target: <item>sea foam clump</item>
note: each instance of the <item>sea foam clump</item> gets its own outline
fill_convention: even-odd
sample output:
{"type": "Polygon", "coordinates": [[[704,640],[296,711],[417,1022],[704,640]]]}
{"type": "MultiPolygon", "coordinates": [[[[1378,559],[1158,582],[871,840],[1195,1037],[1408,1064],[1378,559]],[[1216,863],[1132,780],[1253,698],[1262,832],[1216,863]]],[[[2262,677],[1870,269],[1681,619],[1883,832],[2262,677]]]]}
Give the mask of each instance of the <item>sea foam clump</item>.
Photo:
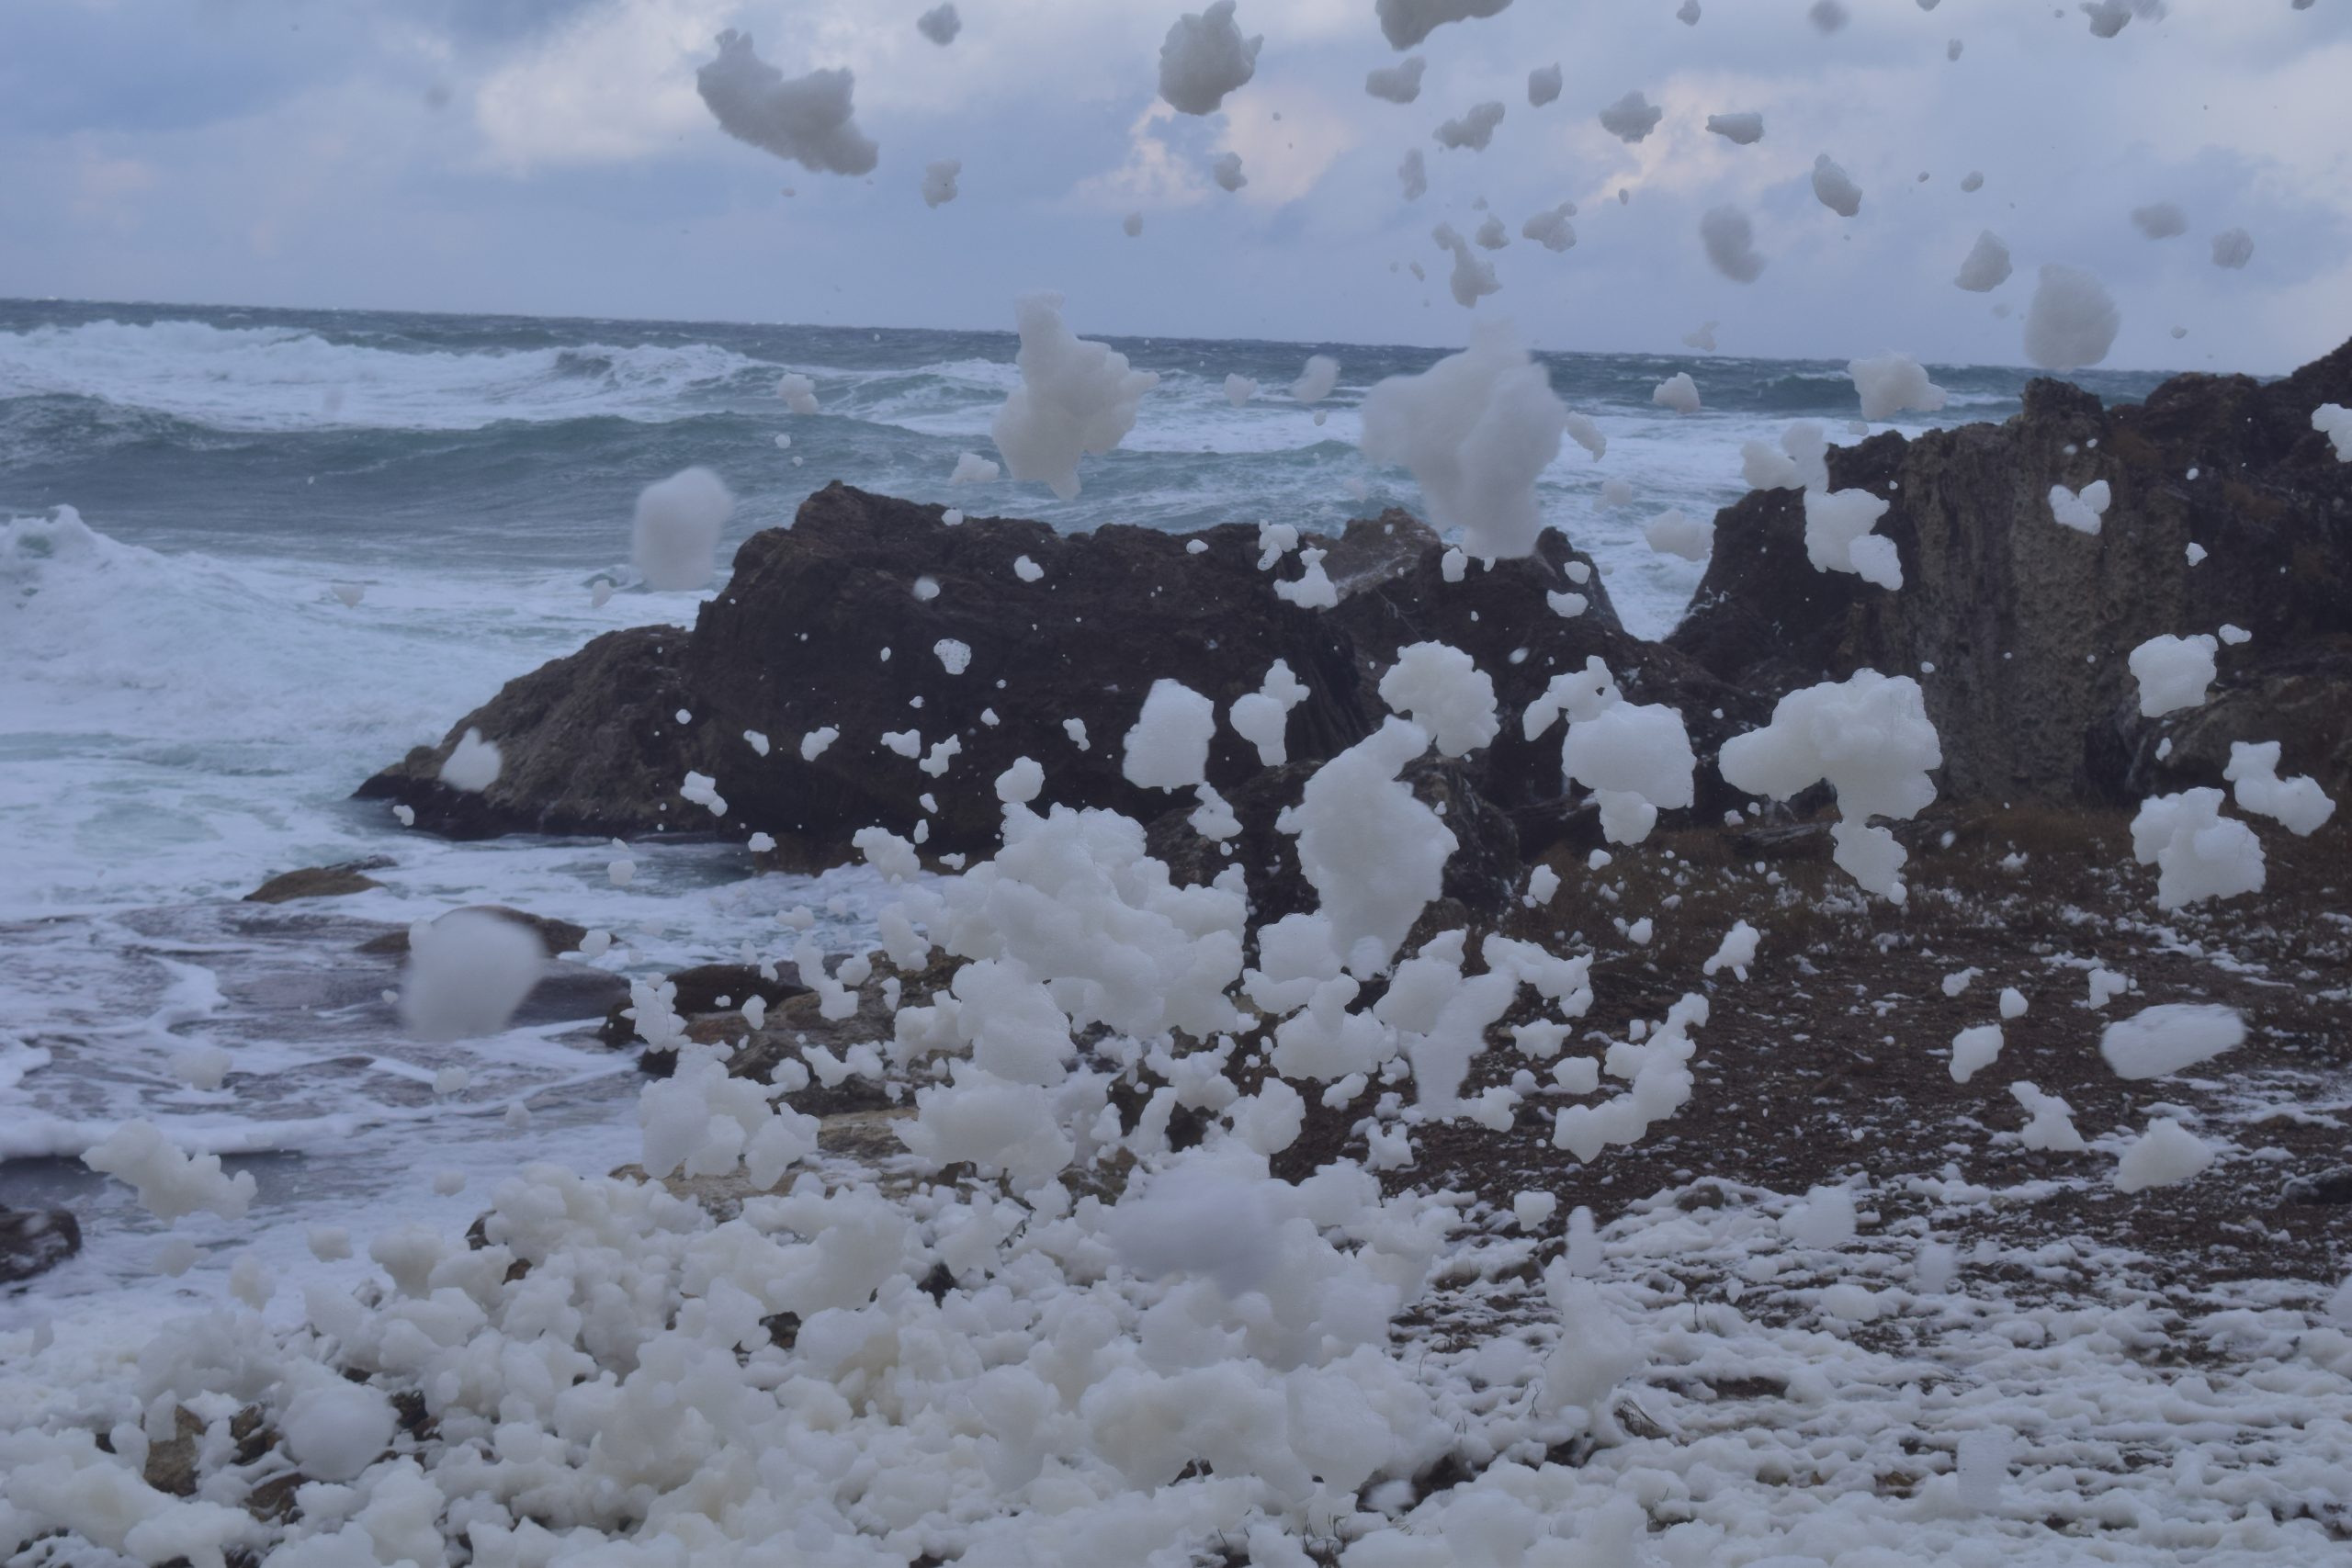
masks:
{"type": "Polygon", "coordinates": [[[992,418],[991,434],[1014,480],[1045,482],[1061,500],[1075,500],[1081,489],[1076,468],[1081,456],[1107,454],[1133,429],[1143,395],[1158,384],[1157,374],[1131,369],[1127,358],[1101,343],[1078,338],[1062,321],[1059,294],[1038,293],[1023,297],[1016,308],[1021,381],[992,418]]]}
{"type": "Polygon", "coordinates": [[[1543,524],[1534,491],[1535,480],[1559,452],[1569,413],[1552,389],[1547,371],[1532,359],[1509,322],[1487,322],[1474,328],[1469,345],[1419,374],[1389,377],[1373,386],[1363,402],[1361,448],[1369,462],[1407,467],[1422,488],[1432,523],[1442,529],[1459,529],[1470,552],[1489,559],[1523,557],[1532,551],[1543,524]]]}
{"type": "Polygon", "coordinates": [[[853,117],[854,73],[844,69],[819,70],[787,81],[777,68],[758,57],[750,35],[730,28],[718,36],[718,55],[696,70],[696,91],[728,135],[814,171],[860,176],[873,171],[879,156],[877,145],[858,130],[853,117]]]}
{"type": "Polygon", "coordinates": [[[1251,80],[1263,37],[1243,38],[1235,20],[1236,0],[1216,0],[1199,13],[1185,13],[1169,28],[1159,57],[1159,87],[1161,97],[1180,112],[1202,117],[1217,111],[1226,96],[1251,80]]]}
{"type": "Polygon", "coordinates": [[[716,553],[723,527],[734,513],[735,500],[719,477],[707,468],[693,467],[646,487],[637,500],[632,527],[632,562],[650,588],[663,592],[694,591],[707,585],[716,571],[716,553]]]}
{"type": "Polygon", "coordinates": [[[1863,669],[1844,682],[1823,682],[1781,698],[1767,727],[1724,742],[1719,757],[1719,771],[1734,787],[1783,800],[1819,782],[1827,782],[1837,793],[1842,820],[1832,829],[1835,863],[1866,889],[1900,905],[1908,896],[1899,874],[1908,854],[1887,829],[1870,824],[1871,817],[1909,818],[1933,802],[1937,791],[1928,773],[1943,763],[1940,746],[1916,680],[1863,669]]]}

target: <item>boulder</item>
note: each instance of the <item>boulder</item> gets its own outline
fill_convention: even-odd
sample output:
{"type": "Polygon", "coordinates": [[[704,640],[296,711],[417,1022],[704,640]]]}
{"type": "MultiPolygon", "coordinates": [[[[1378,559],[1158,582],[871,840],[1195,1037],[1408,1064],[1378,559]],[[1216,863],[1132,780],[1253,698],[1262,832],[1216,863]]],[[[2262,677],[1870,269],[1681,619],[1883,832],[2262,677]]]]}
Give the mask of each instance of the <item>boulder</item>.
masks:
{"type": "Polygon", "coordinates": [[[61,1209],[26,1210],[0,1208],[0,1284],[17,1282],[44,1273],[81,1252],[82,1239],[78,1222],[71,1213],[61,1209]]]}
{"type": "Polygon", "coordinates": [[[1944,748],[1943,790],[1951,799],[2073,806],[2120,804],[2151,791],[2218,782],[2231,739],[2285,741],[2284,771],[2315,773],[2326,785],[2352,777],[2339,716],[2352,701],[2352,472],[2310,423],[2318,403],[2352,400],[2352,343],[2279,382],[2193,374],[2168,380],[2143,404],[2105,408],[2093,394],[2052,379],[2030,383],[2021,412],[2002,425],[1972,424],[1906,439],[1889,433],[1828,454],[1833,488],[1867,490],[1891,502],[1876,530],[1897,545],[1905,586],[1893,592],[1806,562],[1802,495],[1787,491],[1753,492],[1717,515],[1715,550],[1690,611],[1668,645],[1768,703],[1792,689],[1866,668],[1919,676],[1944,748]],[[2226,623],[2252,633],[2250,642],[2221,649],[2221,677],[2209,707],[2152,720],[2141,717],[2128,653],[2153,636],[2216,633],[2226,623]],[[2102,479],[2112,492],[2100,534],[2089,536],[2055,522],[2048,498],[2053,484],[2077,491],[2102,479]]]}
{"type": "Polygon", "coordinates": [[[389,857],[377,856],[322,867],[307,867],[273,875],[243,897],[245,902],[276,904],[307,898],[347,896],[382,886],[365,873],[385,868],[393,863],[389,857]]]}

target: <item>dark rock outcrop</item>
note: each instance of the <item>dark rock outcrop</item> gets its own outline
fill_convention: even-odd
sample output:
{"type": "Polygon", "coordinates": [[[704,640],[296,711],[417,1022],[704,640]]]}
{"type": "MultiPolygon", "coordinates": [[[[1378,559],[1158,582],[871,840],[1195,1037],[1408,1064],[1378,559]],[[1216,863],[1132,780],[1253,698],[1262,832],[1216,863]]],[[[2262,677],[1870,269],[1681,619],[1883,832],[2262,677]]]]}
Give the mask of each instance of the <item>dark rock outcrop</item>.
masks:
{"type": "Polygon", "coordinates": [[[356,795],[401,802],[414,809],[417,828],[456,838],[489,837],[511,831],[614,834],[707,829],[709,819],[675,795],[688,769],[708,772],[710,730],[678,723],[675,715],[692,707],[679,668],[686,635],[670,627],[639,627],[603,635],[573,653],[507,683],[491,702],[459,723],[438,747],[416,747],[401,762],[365,782],[356,795]],[[440,769],[468,728],[476,728],[502,748],[502,773],[485,792],[460,791],[440,782],[440,769]]]}
{"type": "Polygon", "coordinates": [[[1718,514],[1713,556],[1690,615],[1667,641],[1719,677],[1769,702],[1796,687],[1865,669],[1919,674],[1944,750],[1943,792],[1951,798],[2066,805],[2113,804],[2155,790],[2218,783],[2231,739],[2284,740],[2283,771],[2314,773],[2332,792],[2352,779],[2352,748],[2340,717],[2352,705],[2352,472],[2310,423],[2317,404],[2352,400],[2352,343],[2279,382],[2198,375],[2171,379],[2142,404],[2105,409],[2095,396],[2057,380],[2030,382],[2021,413],[2002,425],[1970,424],[1906,440],[1890,433],[1828,454],[1833,487],[1866,490],[1891,502],[1876,531],[1895,542],[1905,575],[1899,592],[1810,568],[1804,554],[1803,498],[1791,491],[1755,491],[1718,514]],[[2154,721],[2141,718],[2128,653],[2152,636],[2216,633],[2226,623],[2252,633],[2250,642],[2221,650],[2222,677],[2207,706],[2154,721]],[[2078,490],[2101,479],[2112,492],[2101,534],[2088,536],[2054,522],[2048,499],[2052,484],[2078,490]]]}
{"type": "MultiPolygon", "coordinates": [[[[1444,776],[1470,822],[1504,815],[1522,856],[1592,829],[1589,811],[1560,780],[1558,729],[1529,739],[1519,716],[1554,677],[1601,659],[1632,700],[1677,708],[1700,756],[1697,820],[1742,802],[1714,773],[1715,750],[1793,688],[1869,669],[1919,675],[1943,743],[1947,800],[2085,806],[2217,781],[2233,739],[2282,739],[2284,773],[2310,773],[2341,795],[2352,777],[2352,473],[2309,423],[2319,402],[2352,400],[2352,344],[2281,382],[2190,375],[2113,411],[2068,383],[2033,381],[2018,417],[1905,438],[1889,433],[1828,454],[1833,485],[1882,495],[1905,581],[1894,593],[1807,562],[1801,493],[1756,491],[1718,514],[1714,553],[1690,615],[1664,643],[1626,633],[1588,559],[1551,531],[1532,556],[1444,581],[1442,545],[1401,512],[1355,523],[1322,547],[1340,604],[1309,611],[1276,592],[1299,564],[1260,570],[1257,530],[1233,524],[1182,536],[1121,525],[1065,536],[1038,523],[990,517],[945,527],[941,510],[831,485],[808,498],[792,526],[753,535],[690,634],[659,627],[609,635],[528,676],[360,790],[414,806],[419,827],[457,835],[517,830],[775,838],[772,863],[793,869],[840,863],[867,825],[920,838],[928,855],[990,853],[1001,822],[990,781],[1018,757],[1045,766],[1045,802],[1109,807],[1154,825],[1153,844],[1193,874],[1214,874],[1228,859],[1182,824],[1192,802],[1124,778],[1124,739],[1155,679],[1179,679],[1226,712],[1282,659],[1308,693],[1289,716],[1289,769],[1270,773],[1227,724],[1217,728],[1207,776],[1244,818],[1234,856],[1270,878],[1254,895],[1271,911],[1301,896],[1272,821],[1306,770],[1365,736],[1386,712],[1376,684],[1403,645],[1434,639],[1466,651],[1496,683],[1503,732],[1444,776]],[[2252,635],[2223,650],[2212,701],[2156,721],[2141,718],[2127,654],[2154,635],[2217,632],[2227,623],[2252,635]],[[440,763],[469,728],[501,746],[504,769],[487,791],[462,795],[439,783],[440,763]],[[2102,479],[2114,492],[2100,536],[2056,524],[2048,492],[2102,479]],[[711,775],[726,809],[716,814],[679,794],[689,772],[711,775]],[[1551,607],[1567,592],[1588,602],[1574,617],[1551,607]],[[803,737],[839,730],[810,757],[803,737]]],[[[1447,893],[1475,909],[1512,877],[1481,869],[1447,893]]]]}
{"type": "Polygon", "coordinates": [[[70,1212],[62,1210],[19,1210],[0,1208],[0,1285],[23,1280],[45,1272],[78,1254],[83,1244],[78,1222],[70,1212]]]}
{"type": "MultiPolygon", "coordinates": [[[[691,635],[659,629],[611,635],[511,684],[447,735],[366,783],[360,794],[413,805],[419,828],[460,836],[519,830],[775,837],[775,864],[808,868],[847,860],[851,835],[870,824],[922,835],[926,853],[989,853],[1001,826],[990,781],[1021,756],[1045,765],[1047,802],[1111,807],[1146,821],[1171,808],[1171,796],[1124,779],[1124,739],[1155,679],[1176,678],[1226,711],[1282,659],[1308,694],[1290,715],[1286,747],[1294,764],[1320,762],[1364,737],[1386,712],[1376,684],[1403,644],[1436,638],[1464,649],[1495,679],[1507,724],[1496,744],[1467,760],[1449,787],[1491,799],[1536,843],[1555,836],[1568,815],[1558,768],[1559,732],[1526,741],[1512,720],[1553,677],[1602,657],[1637,701],[1668,701],[1689,713],[1703,748],[1752,716],[1753,705],[1687,657],[1624,632],[1588,560],[1551,531],[1535,556],[1443,581],[1442,544],[1425,525],[1397,511],[1351,524],[1340,538],[1315,541],[1342,601],[1335,610],[1301,609],[1275,591],[1301,571],[1295,558],[1261,571],[1256,528],[1230,524],[1184,536],[1119,525],[1072,536],[1022,519],[978,518],[944,527],[939,510],[832,485],[808,498],[791,528],[759,533],[741,547],[727,591],[704,607],[691,635]],[[467,795],[439,783],[440,764],[469,728],[502,747],[503,773],[486,791],[467,795]],[[718,817],[678,794],[689,771],[710,774],[728,809],[718,817]],[[1571,619],[1549,606],[1549,593],[1579,593],[1589,607],[1571,619]],[[957,748],[936,774],[920,764],[950,738],[957,748]],[[840,733],[810,759],[801,739],[828,727],[840,733]],[[889,749],[884,735],[919,735],[917,757],[889,749]],[[1023,557],[1041,570],[1033,581],[1014,570],[1023,557]]],[[[1221,724],[1209,757],[1208,780],[1227,796],[1266,791],[1256,750],[1221,724]]]]}
{"type": "MultiPolygon", "coordinates": [[[[740,547],[727,592],[703,607],[694,632],[618,632],[509,685],[445,739],[366,783],[360,794],[413,805],[421,827],[458,835],[518,830],[775,835],[781,864],[818,865],[847,859],[849,837],[869,824],[908,831],[925,822],[929,852],[989,852],[1001,822],[989,780],[1023,755],[1046,768],[1047,798],[1152,816],[1166,799],[1124,780],[1122,741],[1154,679],[1172,675],[1226,708],[1283,659],[1311,695],[1291,716],[1292,754],[1326,758],[1366,734],[1381,711],[1361,682],[1351,645],[1326,618],[1276,596],[1276,573],[1259,571],[1255,529],[1227,525],[1187,538],[1125,525],[1067,537],[1038,523],[989,517],[943,527],[941,511],[833,485],[809,497],[792,527],[756,534],[740,547]],[[501,745],[505,767],[488,791],[463,795],[438,783],[439,765],[469,727],[501,745]],[[959,749],[936,774],[884,745],[885,733],[918,733],[923,755],[950,738],[959,749]],[[729,809],[718,817],[677,794],[688,770],[712,774],[729,809]],[[803,756],[803,737],[829,727],[840,733],[812,759],[803,756]],[[941,645],[960,644],[969,661],[951,670],[941,645]],[[1042,570],[1033,581],[1015,572],[1022,557],[1042,570]],[[1084,725],[1082,746],[1064,724],[1084,725]]],[[[1210,779],[1237,787],[1260,767],[1253,749],[1226,729],[1212,749],[1210,779]]],[[[1364,536],[1354,552],[1374,574],[1380,551],[1364,536]]]]}

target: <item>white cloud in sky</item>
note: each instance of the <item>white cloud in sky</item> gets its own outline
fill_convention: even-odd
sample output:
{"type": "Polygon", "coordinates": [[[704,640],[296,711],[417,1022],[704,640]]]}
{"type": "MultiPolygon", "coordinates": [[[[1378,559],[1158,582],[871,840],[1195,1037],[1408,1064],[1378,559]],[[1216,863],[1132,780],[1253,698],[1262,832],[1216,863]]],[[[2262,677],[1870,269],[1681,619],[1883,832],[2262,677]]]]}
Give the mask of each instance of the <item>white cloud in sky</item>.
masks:
{"type": "Polygon", "coordinates": [[[2185,5],[2103,41],[2037,0],[1853,6],[1850,25],[1826,38],[1787,6],[1711,4],[1696,28],[1634,6],[1585,9],[1566,49],[1556,6],[1527,4],[1430,34],[1422,98],[1402,107],[1365,96],[1363,73],[1395,60],[1366,0],[1239,0],[1238,26],[1266,38],[1256,77],[1203,120],[1153,113],[1159,47],[1171,20],[1198,0],[969,0],[953,49],[924,40],[907,8],[863,0],[556,0],[485,12],[400,0],[355,0],[293,35],[249,8],[164,0],[178,30],[56,0],[0,6],[0,62],[77,85],[68,97],[0,96],[0,159],[16,186],[0,215],[0,292],[993,327],[1025,288],[1067,289],[1093,331],[1459,344],[1467,323],[1436,276],[1419,284],[1388,264],[1426,255],[1432,225],[1476,229],[1482,197],[1510,224],[1568,199],[1580,208],[1573,252],[1517,244],[1495,254],[1504,308],[1544,347],[1672,350],[1692,321],[1718,318],[1724,352],[2018,362],[2023,282],[1973,297],[1950,281],[1980,230],[2001,233],[2024,280],[2049,261],[2089,266],[2114,288],[2126,321],[2113,363],[2284,369],[2352,333],[2352,151],[2340,100],[2352,73],[2352,6],[2185,5]],[[693,86],[728,27],[746,29],[786,78],[833,67],[854,71],[857,125],[883,149],[873,180],[805,177],[720,133],[693,86]],[[1403,204],[1394,171],[1447,114],[1487,98],[1515,104],[1486,153],[1429,157],[1430,194],[1403,204]],[[1748,213],[1770,267],[1745,288],[1713,273],[1697,239],[1699,215],[1726,203],[1748,213]],[[944,157],[965,164],[953,265],[941,265],[921,171],[944,157]],[[1635,85],[1667,112],[1656,133],[1630,147],[1601,130],[1597,112],[1635,85]],[[1860,217],[1840,221],[1811,196],[1812,161],[1826,151],[1869,194],[1860,217]],[[2132,206],[2178,201],[2196,244],[2151,246],[2128,221],[2132,206]],[[1760,110],[1770,131],[1749,148],[1704,132],[1708,113],[1760,110]],[[2255,236],[2252,265],[2214,269],[2204,241],[2232,227],[2255,236]],[[1524,108],[1526,65],[1561,58],[1562,99],[1524,108]],[[1207,179],[1218,153],[1239,153],[1250,184],[1228,197],[1207,179]],[[1138,243],[1102,217],[1143,209],[1159,213],[1138,243]]]}

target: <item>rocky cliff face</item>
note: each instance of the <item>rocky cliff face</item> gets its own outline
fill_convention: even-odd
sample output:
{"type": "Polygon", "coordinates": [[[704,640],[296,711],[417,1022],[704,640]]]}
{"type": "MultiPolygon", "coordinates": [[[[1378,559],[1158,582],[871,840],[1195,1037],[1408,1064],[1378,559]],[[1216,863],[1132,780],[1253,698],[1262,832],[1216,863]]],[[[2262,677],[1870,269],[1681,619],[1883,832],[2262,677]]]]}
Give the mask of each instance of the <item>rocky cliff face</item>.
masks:
{"type": "MultiPolygon", "coordinates": [[[[1148,823],[1192,801],[1123,778],[1124,738],[1156,678],[1179,679],[1226,711],[1281,659],[1307,690],[1287,728],[1291,761],[1318,763],[1367,734],[1385,711],[1375,687],[1402,645],[1437,639],[1468,652],[1497,684],[1504,733],[1447,778],[1490,842],[1531,852],[1580,826],[1587,812],[1561,785],[1558,730],[1527,740],[1517,716],[1555,675],[1601,658],[1633,698],[1681,711],[1702,760],[1698,817],[1710,820],[1741,799],[1714,777],[1713,751],[1792,689],[1866,668],[1919,676],[1943,742],[1945,799],[2086,806],[2218,779],[2233,739],[2286,741],[2283,773],[2312,773],[2335,794],[2352,786],[2352,471],[2310,425],[2315,405],[2352,400],[2352,344],[2279,383],[2198,376],[2170,381],[2143,406],[2109,410],[2072,385],[2037,380],[2015,419],[1905,438],[1885,434],[1829,454],[1833,485],[1883,496],[1905,583],[1894,593],[1807,563],[1799,492],[1755,491],[1718,515],[1715,552],[1690,615],[1661,644],[1625,633],[1589,561],[1552,531],[1533,556],[1445,581],[1443,547],[1403,513],[1357,522],[1327,547],[1337,606],[1305,609],[1276,591],[1301,571],[1296,558],[1261,570],[1257,530],[1233,524],[1185,537],[1124,526],[1068,537],[1035,522],[989,517],[946,526],[940,510],[833,485],[809,497],[792,527],[754,535],[690,634],[658,627],[613,633],[523,679],[359,792],[412,805],[421,828],[461,836],[517,830],[776,838],[781,863],[811,867],[848,859],[850,835],[871,824],[922,837],[929,852],[989,852],[1001,823],[991,780],[1020,756],[1045,766],[1047,801],[1112,807],[1148,823]],[[2218,631],[2226,623],[2252,635],[2222,651],[2222,681],[2203,708],[2143,720],[2126,655],[2150,636],[2218,631]],[[505,769],[487,792],[462,795],[438,783],[440,763],[469,727],[502,746],[505,769]],[[2089,537],[2053,520],[2048,492],[2097,479],[2113,490],[2101,534],[2089,537]],[[679,795],[689,772],[711,775],[727,808],[716,814],[679,795]],[[830,728],[839,734],[810,757],[802,738],[830,728]]],[[[1220,793],[1261,805],[1264,773],[1255,750],[1221,723],[1207,772],[1220,793]]],[[[1246,854],[1270,855],[1274,806],[1247,818],[1246,854]]],[[[1182,836],[1172,818],[1154,828],[1174,853],[1182,836]]]]}
{"type": "Polygon", "coordinates": [[[2175,378],[2141,405],[2109,409],[2071,384],[2035,380],[2020,414],[2002,425],[1968,425],[1908,440],[1888,434],[1829,454],[1833,486],[1870,491],[1891,502],[1876,531],[1895,541],[1905,577],[1897,592],[1809,567],[1804,551],[1803,500],[1795,491],[1756,491],[1718,515],[1714,554],[1690,615],[1667,640],[1718,677],[1764,698],[1862,668],[1918,675],[1944,746],[1943,792],[1951,798],[2071,805],[2119,802],[2160,789],[2218,782],[2231,739],[2285,740],[2284,773],[2313,773],[2335,793],[2352,777],[2352,743],[2341,720],[2352,704],[2352,472],[2310,423],[2318,403],[2352,400],[2352,344],[2276,384],[2207,375],[2175,378]],[[2227,623],[2253,635],[2221,653],[2222,679],[2207,706],[2158,720],[2142,719],[2127,655],[2149,637],[2217,632],[2227,623]],[[2057,524],[2048,500],[2052,484],[2077,490],[2104,479],[2112,500],[2096,537],[2057,524]]]}

